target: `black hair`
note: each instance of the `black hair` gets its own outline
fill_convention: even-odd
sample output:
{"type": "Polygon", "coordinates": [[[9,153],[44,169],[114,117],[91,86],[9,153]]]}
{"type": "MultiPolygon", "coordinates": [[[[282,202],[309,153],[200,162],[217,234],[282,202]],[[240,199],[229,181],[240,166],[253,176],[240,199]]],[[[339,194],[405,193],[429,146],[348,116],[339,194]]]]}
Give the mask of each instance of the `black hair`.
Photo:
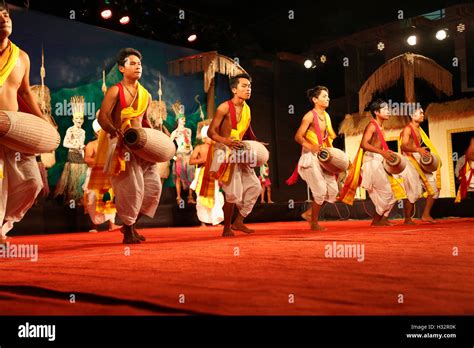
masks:
{"type": "Polygon", "coordinates": [[[242,73],[240,74],[239,74],[230,78],[229,79],[229,86],[231,90],[234,88],[236,88],[239,82],[240,77],[241,78],[248,79],[251,83],[252,81],[252,79],[250,75],[246,73],[242,73]]]}
{"type": "Polygon", "coordinates": [[[7,10],[5,11],[9,12],[8,4],[4,1],[0,1],[0,11],[7,10]]]}
{"type": "Polygon", "coordinates": [[[118,66],[124,66],[126,59],[127,58],[132,55],[136,56],[137,57],[141,60],[142,59],[142,55],[141,54],[138,50],[131,48],[124,48],[120,50],[118,54],[117,61],[118,66]]]}
{"type": "Polygon", "coordinates": [[[385,101],[381,99],[377,99],[371,103],[369,107],[369,109],[373,117],[377,117],[376,116],[375,112],[379,112],[385,105],[387,105],[389,104],[385,101]]]}
{"type": "Polygon", "coordinates": [[[319,85],[307,90],[307,96],[311,104],[314,106],[314,102],[313,102],[312,98],[318,98],[322,91],[325,91],[329,93],[329,91],[327,87],[319,85]]]}

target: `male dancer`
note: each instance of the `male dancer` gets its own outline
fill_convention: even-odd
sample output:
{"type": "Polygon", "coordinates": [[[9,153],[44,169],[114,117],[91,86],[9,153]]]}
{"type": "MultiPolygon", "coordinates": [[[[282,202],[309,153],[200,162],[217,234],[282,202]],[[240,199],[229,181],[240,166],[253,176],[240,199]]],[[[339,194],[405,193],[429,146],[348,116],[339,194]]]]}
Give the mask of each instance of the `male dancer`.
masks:
{"type": "Polygon", "coordinates": [[[370,104],[370,112],[374,118],[365,128],[359,150],[353,163],[353,167],[346,180],[340,195],[339,199],[347,204],[352,205],[357,187],[361,184],[363,188],[367,190],[371,199],[375,206],[376,212],[372,222],[372,226],[388,226],[393,225],[388,219],[389,214],[397,200],[406,198],[406,195],[401,185],[393,176],[385,171],[383,164],[383,159],[390,160],[394,154],[389,149],[384,137],[383,122],[389,119],[390,113],[387,102],[378,99],[370,104]],[[361,183],[359,179],[362,174],[361,183]]]}
{"type": "Polygon", "coordinates": [[[302,147],[302,153],[296,169],[292,176],[286,183],[291,184],[296,183],[298,173],[309,186],[313,196],[313,200],[310,214],[309,210],[302,215],[305,219],[310,220],[311,230],[323,230],[327,229],[319,224],[319,212],[324,201],[334,203],[338,192],[338,188],[335,175],[323,170],[320,165],[317,155],[321,148],[326,147],[332,147],[332,141],[336,136],[331,124],[331,120],[326,110],[329,105],[329,92],[326,86],[317,86],[307,91],[307,95],[314,108],[306,113],[303,118],[300,126],[295,135],[295,141],[299,143],[302,147]]]}
{"type": "MultiPolygon", "coordinates": [[[[7,239],[6,235],[13,227],[13,223],[20,221],[28,210],[34,203],[43,186],[41,177],[35,155],[19,154],[4,145],[0,145],[0,244],[5,244],[7,239]]],[[[0,110],[11,111],[18,111],[19,105],[17,99],[21,100],[28,109],[30,113],[51,122],[48,117],[43,115],[30,90],[29,76],[30,68],[30,63],[28,54],[21,50],[8,39],[12,32],[12,23],[7,5],[1,1],[0,6],[0,110]]]]}
{"type": "MultiPolygon", "coordinates": [[[[423,186],[428,194],[425,206],[421,219],[423,221],[434,223],[435,221],[430,214],[434,201],[439,197],[440,181],[440,173],[425,173],[420,166],[418,162],[422,156],[428,156],[430,151],[434,155],[438,155],[436,150],[426,134],[420,126],[424,119],[424,112],[422,108],[417,108],[411,116],[411,121],[403,130],[401,134],[401,149],[408,160],[406,168],[400,175],[403,179],[403,184],[407,197],[404,208],[405,224],[414,224],[412,217],[416,200],[422,196],[423,186]],[[429,151],[422,147],[422,143],[429,148],[429,151]]],[[[438,167],[438,172],[441,165],[441,162],[438,167]]]]}
{"type": "Polygon", "coordinates": [[[220,180],[225,194],[223,237],[234,236],[233,229],[246,233],[255,232],[246,227],[243,222],[244,218],[249,215],[260,193],[260,183],[253,168],[243,163],[229,163],[219,155],[226,150],[228,156],[230,151],[234,151],[242,148],[241,141],[247,138],[255,139],[250,124],[251,118],[250,109],[246,102],[251,97],[251,77],[247,74],[240,74],[229,79],[230,88],[233,94],[233,98],[219,105],[210,125],[208,132],[209,137],[216,142],[209,151],[203,180],[199,194],[208,200],[209,206],[214,203],[214,179],[220,180]],[[231,222],[235,204],[239,213],[231,226],[231,222]],[[213,162],[218,164],[218,168],[211,168],[213,162]]]}
{"type": "Polygon", "coordinates": [[[465,153],[457,162],[455,171],[456,175],[460,182],[460,184],[455,201],[455,203],[460,203],[462,199],[466,199],[470,195],[474,198],[474,137],[471,137],[469,145],[465,153]]]}
{"type": "Polygon", "coordinates": [[[109,148],[117,140],[116,146],[112,153],[109,169],[109,175],[115,197],[115,203],[118,215],[124,224],[121,230],[124,235],[123,244],[136,244],[146,239],[138,233],[135,227],[137,221],[143,215],[153,217],[158,206],[162,187],[156,164],[146,161],[135,155],[124,146],[122,138],[125,131],[130,128],[141,128],[143,119],[149,111],[151,102],[151,97],[147,90],[138,82],[142,75],[141,52],[131,48],[125,48],[119,52],[117,64],[123,78],[120,82],[108,89],[101,106],[98,120],[103,130],[100,132],[96,163],[92,172],[89,187],[104,192],[108,192],[108,178],[103,172],[109,148]]]}

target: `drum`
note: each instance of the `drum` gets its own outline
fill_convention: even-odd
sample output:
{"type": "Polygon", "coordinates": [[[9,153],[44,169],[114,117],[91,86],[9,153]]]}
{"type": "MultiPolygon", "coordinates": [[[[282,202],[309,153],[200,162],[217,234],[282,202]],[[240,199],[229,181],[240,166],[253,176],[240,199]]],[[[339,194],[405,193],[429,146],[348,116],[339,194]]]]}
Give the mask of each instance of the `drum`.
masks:
{"type": "Polygon", "coordinates": [[[428,156],[421,156],[419,162],[419,164],[421,168],[424,172],[429,173],[435,172],[438,168],[439,162],[439,157],[435,155],[430,153],[428,156]]]}
{"type": "Polygon", "coordinates": [[[269,156],[269,152],[263,144],[259,142],[250,140],[242,141],[243,145],[244,143],[245,151],[244,156],[242,156],[242,162],[239,163],[245,163],[254,168],[259,167],[268,162],[269,156]]]}
{"type": "Polygon", "coordinates": [[[317,156],[321,166],[327,171],[331,173],[338,174],[338,173],[346,171],[349,165],[349,161],[346,154],[341,150],[337,148],[328,147],[321,149],[317,156]]]}
{"type": "Polygon", "coordinates": [[[124,142],[134,154],[150,162],[166,162],[170,160],[174,157],[176,150],[175,144],[173,142],[166,134],[158,130],[150,128],[129,128],[124,134],[124,142]]]}
{"type": "Polygon", "coordinates": [[[392,153],[392,160],[388,162],[385,158],[383,161],[383,166],[387,173],[392,174],[400,174],[405,169],[407,161],[405,157],[400,155],[396,153],[392,153]]]}
{"type": "Polygon", "coordinates": [[[30,154],[47,153],[55,150],[60,145],[60,136],[58,132],[50,123],[35,115],[21,112],[7,111],[0,110],[0,144],[1,144],[15,151],[30,154]]]}

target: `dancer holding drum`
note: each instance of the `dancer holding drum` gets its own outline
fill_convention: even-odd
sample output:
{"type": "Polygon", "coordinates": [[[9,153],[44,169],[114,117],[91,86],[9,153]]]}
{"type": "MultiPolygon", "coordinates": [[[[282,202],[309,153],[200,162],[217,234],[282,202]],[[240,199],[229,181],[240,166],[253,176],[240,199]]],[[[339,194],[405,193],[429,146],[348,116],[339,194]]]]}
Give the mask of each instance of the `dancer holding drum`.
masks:
{"type": "Polygon", "coordinates": [[[411,116],[411,121],[403,130],[400,137],[401,149],[408,160],[406,168],[400,175],[403,179],[403,185],[407,195],[407,199],[404,206],[405,224],[414,224],[412,217],[415,203],[422,195],[423,186],[425,188],[427,195],[425,207],[421,219],[423,221],[434,223],[436,221],[430,216],[431,209],[435,201],[439,196],[439,191],[441,186],[439,169],[441,165],[437,151],[426,134],[420,126],[424,119],[424,112],[422,108],[417,108],[411,116]],[[427,146],[427,148],[421,146],[423,145],[427,146]]]}
{"type": "Polygon", "coordinates": [[[28,210],[33,204],[43,185],[37,162],[34,153],[50,152],[56,149],[60,140],[59,135],[46,116],[42,114],[31,91],[29,82],[30,64],[28,54],[21,50],[8,39],[12,32],[12,23],[7,5],[1,1],[0,6],[0,145],[0,244],[5,244],[7,240],[6,234],[13,228],[14,223],[20,221],[28,210]],[[30,110],[31,114],[17,112],[19,107],[17,99],[21,100],[26,107],[30,110]]]}
{"type": "Polygon", "coordinates": [[[367,190],[376,210],[375,216],[373,217],[372,226],[386,226],[393,225],[388,219],[389,214],[397,200],[406,198],[405,192],[399,181],[392,174],[399,174],[405,169],[406,163],[406,159],[389,150],[389,149],[384,137],[383,122],[389,119],[390,113],[387,103],[379,99],[371,103],[370,108],[370,112],[374,118],[365,128],[359,149],[353,163],[353,168],[347,177],[343,188],[341,191],[339,199],[347,204],[352,205],[357,187],[360,185],[367,190]],[[362,174],[362,180],[359,179],[362,174]]]}
{"type": "Polygon", "coordinates": [[[214,203],[214,193],[215,187],[214,180],[219,180],[225,193],[224,216],[224,224],[223,237],[234,236],[233,229],[246,233],[255,232],[245,226],[243,221],[251,212],[261,191],[259,181],[252,166],[262,165],[264,163],[258,163],[263,155],[268,161],[268,151],[261,144],[254,142],[248,142],[258,146],[257,151],[247,149],[243,151],[244,157],[255,157],[253,163],[240,160],[240,156],[233,156],[246,145],[244,139],[255,139],[250,124],[251,118],[250,109],[246,102],[251,97],[251,77],[247,74],[240,74],[229,79],[229,84],[233,95],[232,99],[219,105],[215,115],[209,127],[208,136],[216,142],[209,150],[206,162],[204,174],[199,194],[211,208],[214,203]],[[235,204],[237,206],[238,214],[235,221],[231,224],[235,204]],[[245,156],[246,152],[251,156],[245,156]]]}
{"type": "Polygon", "coordinates": [[[151,95],[138,81],[142,76],[141,53],[133,48],[125,48],[120,51],[118,57],[118,69],[124,75],[121,81],[108,89],[103,100],[98,119],[103,130],[99,133],[99,141],[95,164],[90,177],[89,188],[98,190],[105,194],[104,198],[112,199],[111,195],[115,195],[115,203],[118,215],[124,224],[121,230],[124,235],[123,244],[133,244],[145,241],[145,237],[138,233],[135,227],[136,223],[142,215],[153,217],[158,206],[162,187],[156,164],[137,155],[126,146],[123,138],[127,130],[136,131],[135,137],[139,134],[147,134],[143,131],[142,124],[143,118],[147,115],[151,101],[151,95]],[[110,191],[110,183],[113,188],[113,192],[110,191]]]}
{"type": "Polygon", "coordinates": [[[323,230],[327,229],[319,224],[319,213],[322,205],[325,201],[335,203],[338,191],[335,172],[339,171],[336,167],[330,167],[330,156],[337,156],[342,166],[341,171],[347,170],[348,162],[346,155],[342,151],[332,148],[332,141],[336,136],[332,126],[330,117],[326,110],[329,105],[329,92],[326,86],[317,86],[307,91],[307,95],[314,108],[305,114],[295,136],[295,141],[299,143],[302,147],[302,153],[296,168],[291,177],[287,180],[287,184],[291,185],[296,183],[299,174],[310,187],[313,197],[312,207],[302,215],[310,224],[312,230],[323,230]],[[327,167],[323,166],[328,163],[327,167]]]}

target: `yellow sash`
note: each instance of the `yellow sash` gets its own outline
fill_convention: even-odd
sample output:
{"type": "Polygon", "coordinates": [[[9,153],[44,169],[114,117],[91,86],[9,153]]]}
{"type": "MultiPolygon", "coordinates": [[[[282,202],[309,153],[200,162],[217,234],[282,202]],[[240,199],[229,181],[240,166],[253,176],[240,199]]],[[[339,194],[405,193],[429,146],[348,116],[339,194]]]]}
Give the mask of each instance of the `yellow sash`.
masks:
{"type": "MultiPolygon", "coordinates": [[[[336,138],[336,134],[334,130],[333,129],[331,121],[329,114],[325,111],[326,126],[328,134],[327,138],[323,140],[323,147],[332,147],[332,141],[336,138]]],[[[308,128],[305,135],[305,139],[309,142],[314,145],[319,145],[319,141],[316,133],[312,129],[308,128]]],[[[317,120],[314,121],[317,122],[317,120]]]]}
{"type": "MultiPolygon", "coordinates": [[[[207,171],[205,175],[203,172],[203,177],[201,181],[201,185],[196,190],[201,197],[201,203],[208,208],[212,208],[214,204],[215,187],[214,180],[218,180],[220,183],[227,184],[232,178],[233,170],[235,166],[235,163],[229,163],[225,162],[221,164],[217,173],[211,172],[205,169],[213,162],[215,144],[214,143],[210,146],[205,166],[204,166],[201,172],[207,171]]],[[[251,119],[251,113],[248,104],[244,102],[240,120],[237,124],[237,128],[231,130],[230,137],[234,140],[242,140],[246,132],[250,125],[251,119]]],[[[228,147],[226,150],[226,160],[230,157],[232,152],[228,147]]]]}
{"type": "Polygon", "coordinates": [[[2,87],[6,80],[7,80],[13,69],[16,65],[20,54],[20,49],[13,43],[10,40],[7,47],[1,55],[0,58],[0,87],[2,87]]]}

